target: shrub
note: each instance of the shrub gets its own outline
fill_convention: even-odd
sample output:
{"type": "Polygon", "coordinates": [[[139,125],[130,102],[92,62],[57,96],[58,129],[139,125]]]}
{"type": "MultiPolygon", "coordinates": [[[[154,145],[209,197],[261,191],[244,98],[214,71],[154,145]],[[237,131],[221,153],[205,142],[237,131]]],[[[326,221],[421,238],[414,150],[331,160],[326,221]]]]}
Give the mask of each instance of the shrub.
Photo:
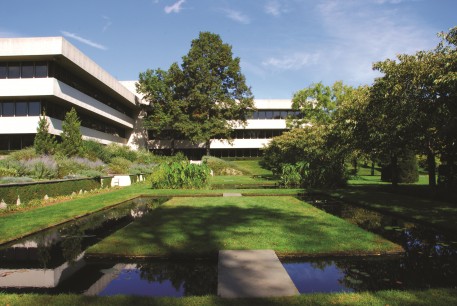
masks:
{"type": "Polygon", "coordinates": [[[0,177],[17,176],[17,170],[13,168],[8,168],[1,166],[0,167],[0,177]]]}
{"type": "Polygon", "coordinates": [[[129,147],[113,143],[112,143],[105,147],[105,150],[106,154],[104,162],[109,163],[110,163],[113,158],[119,157],[131,161],[129,162],[133,162],[135,161],[137,157],[137,153],[129,148],[129,147]]]}
{"type": "Polygon", "coordinates": [[[22,162],[24,169],[25,174],[38,179],[49,179],[56,178],[58,174],[58,167],[56,162],[52,156],[48,156],[44,155],[45,156],[36,157],[22,162]]]}
{"type": "Polygon", "coordinates": [[[23,177],[0,177],[0,184],[10,184],[25,183],[34,182],[33,178],[21,176],[23,177]]]}
{"type": "Polygon", "coordinates": [[[0,186],[0,193],[7,204],[8,203],[15,203],[19,194],[22,203],[27,203],[34,199],[41,199],[46,195],[53,197],[64,195],[69,195],[73,192],[77,192],[80,190],[90,190],[100,188],[100,181],[96,179],[80,179],[78,180],[58,181],[54,181],[35,183],[20,185],[4,185],[0,186]]]}
{"type": "Polygon", "coordinates": [[[96,178],[102,177],[104,174],[103,172],[96,170],[88,169],[90,170],[80,170],[75,174],[79,175],[83,177],[96,178]]]}
{"type": "Polygon", "coordinates": [[[153,169],[156,164],[151,163],[149,164],[135,163],[130,167],[129,172],[131,174],[142,174],[140,173],[147,174],[151,174],[153,171],[153,169]]]}
{"type": "Polygon", "coordinates": [[[66,113],[64,121],[62,123],[62,130],[61,137],[62,141],[59,150],[66,156],[73,156],[81,154],[82,148],[83,148],[82,141],[82,135],[80,129],[81,122],[78,117],[76,110],[72,107],[71,110],[66,113]]]}
{"type": "Polygon", "coordinates": [[[58,165],[58,177],[61,178],[68,176],[73,176],[79,174],[84,171],[95,171],[100,172],[104,169],[105,165],[102,161],[98,160],[90,160],[86,158],[79,157],[75,157],[69,158],[60,157],[57,161],[58,165]]]}
{"type": "Polygon", "coordinates": [[[115,157],[111,159],[111,161],[108,166],[109,173],[114,174],[124,174],[129,172],[129,169],[132,164],[133,163],[129,160],[122,157],[115,157]]]}
{"type": "MultiPolygon", "coordinates": [[[[398,183],[414,183],[419,180],[419,176],[418,165],[416,157],[412,152],[407,152],[398,158],[397,172],[398,170],[398,183]]],[[[391,163],[382,165],[381,176],[381,180],[387,182],[392,182],[393,168],[391,163]]]]}
{"type": "Polygon", "coordinates": [[[279,184],[282,186],[287,187],[296,187],[301,185],[303,179],[302,174],[306,165],[305,163],[298,163],[296,164],[283,164],[282,166],[280,180],[279,184]]]}
{"type": "Polygon", "coordinates": [[[49,123],[45,114],[44,114],[40,117],[37,129],[37,132],[34,139],[34,149],[37,154],[53,154],[55,151],[57,146],[57,142],[54,135],[49,134],[49,123]]]}
{"type": "Polygon", "coordinates": [[[151,184],[152,188],[163,189],[167,188],[176,189],[182,188],[187,189],[195,189],[207,187],[209,183],[210,171],[209,167],[205,164],[200,165],[190,164],[187,162],[174,162],[171,164],[162,164],[156,167],[153,172],[148,178],[149,183],[151,184]]]}
{"type": "Polygon", "coordinates": [[[32,148],[26,148],[21,150],[15,151],[9,154],[8,157],[9,160],[21,161],[22,160],[29,160],[38,156],[38,154],[36,154],[35,150],[32,146],[32,148]]]}
{"type": "Polygon", "coordinates": [[[107,153],[105,149],[105,146],[98,142],[93,140],[83,140],[82,147],[82,155],[90,160],[101,160],[106,162],[108,160],[107,153]]]}

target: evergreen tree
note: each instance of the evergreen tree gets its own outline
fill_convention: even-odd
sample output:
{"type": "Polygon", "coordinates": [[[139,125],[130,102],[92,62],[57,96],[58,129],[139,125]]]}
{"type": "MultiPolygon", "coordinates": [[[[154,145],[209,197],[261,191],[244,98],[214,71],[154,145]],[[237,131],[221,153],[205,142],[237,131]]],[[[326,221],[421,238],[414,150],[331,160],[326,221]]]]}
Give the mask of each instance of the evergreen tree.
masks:
{"type": "Polygon", "coordinates": [[[37,133],[34,139],[34,147],[37,154],[44,154],[46,155],[53,154],[56,148],[56,140],[54,136],[49,133],[49,123],[44,112],[43,113],[39,120],[37,129],[37,133]]]}
{"type": "Polygon", "coordinates": [[[68,112],[67,112],[64,120],[62,124],[62,130],[61,137],[62,141],[60,146],[63,154],[67,156],[74,156],[80,154],[82,150],[83,146],[82,139],[82,135],[80,129],[80,121],[74,108],[73,108],[68,112]]]}

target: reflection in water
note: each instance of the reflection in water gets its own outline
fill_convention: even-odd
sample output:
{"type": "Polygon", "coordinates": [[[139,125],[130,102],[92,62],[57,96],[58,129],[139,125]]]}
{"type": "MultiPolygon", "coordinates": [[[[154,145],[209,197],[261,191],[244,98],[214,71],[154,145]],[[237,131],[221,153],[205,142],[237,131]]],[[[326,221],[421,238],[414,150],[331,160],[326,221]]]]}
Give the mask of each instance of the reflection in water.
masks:
{"type": "Polygon", "coordinates": [[[312,259],[293,262],[284,262],[284,266],[301,293],[316,292],[351,291],[394,289],[423,289],[433,287],[457,287],[457,240],[454,235],[442,233],[432,228],[389,215],[384,214],[317,195],[302,198],[307,202],[323,210],[346,220],[403,246],[405,253],[401,256],[386,256],[353,258],[312,259]]]}
{"type": "Polygon", "coordinates": [[[58,286],[60,282],[69,277],[84,266],[83,254],[86,248],[92,245],[141,216],[166,201],[168,198],[139,198],[121,204],[115,208],[95,213],[87,217],[76,220],[57,227],[52,228],[0,247],[0,288],[7,288],[13,290],[17,287],[49,288],[58,286]]]}

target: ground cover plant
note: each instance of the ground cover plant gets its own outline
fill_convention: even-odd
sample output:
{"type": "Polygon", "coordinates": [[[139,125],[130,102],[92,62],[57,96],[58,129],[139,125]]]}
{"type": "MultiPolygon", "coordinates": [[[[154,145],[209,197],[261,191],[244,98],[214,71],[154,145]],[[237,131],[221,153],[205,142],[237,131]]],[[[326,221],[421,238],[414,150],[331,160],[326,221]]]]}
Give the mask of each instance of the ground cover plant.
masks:
{"type": "Polygon", "coordinates": [[[174,298],[158,298],[120,295],[108,297],[77,295],[68,295],[64,294],[58,295],[22,294],[6,294],[0,293],[0,304],[9,305],[108,305],[130,305],[195,306],[215,305],[228,306],[232,305],[241,306],[255,306],[306,305],[371,305],[375,306],[396,305],[453,305],[457,304],[457,289],[429,289],[421,291],[406,291],[388,290],[373,292],[347,293],[334,293],[326,294],[322,293],[312,294],[307,294],[290,297],[264,298],[248,298],[226,299],[215,296],[211,296],[174,298]]]}
{"type": "Polygon", "coordinates": [[[333,254],[376,254],[402,251],[401,247],[380,237],[322,211],[293,197],[245,197],[183,198],[173,198],[143,218],[127,226],[88,249],[86,254],[106,254],[117,256],[186,256],[203,257],[216,255],[220,249],[272,249],[282,256],[333,254]]]}

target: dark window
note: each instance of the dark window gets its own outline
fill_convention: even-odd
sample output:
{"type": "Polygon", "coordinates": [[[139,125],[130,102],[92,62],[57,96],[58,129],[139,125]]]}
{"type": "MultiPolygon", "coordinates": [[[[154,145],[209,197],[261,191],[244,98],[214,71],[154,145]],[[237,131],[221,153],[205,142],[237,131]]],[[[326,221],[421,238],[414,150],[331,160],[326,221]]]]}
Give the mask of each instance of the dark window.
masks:
{"type": "Polygon", "coordinates": [[[281,119],[287,119],[288,113],[287,111],[281,111],[281,119]]]}
{"type": "Polygon", "coordinates": [[[21,136],[19,135],[11,135],[10,140],[10,150],[20,150],[22,147],[21,136]]]}
{"type": "Polygon", "coordinates": [[[21,67],[21,77],[24,78],[33,78],[34,76],[34,68],[33,63],[23,63],[21,67]]]}
{"type": "Polygon", "coordinates": [[[273,119],[273,112],[271,111],[266,111],[266,119],[273,119]]]}
{"type": "Polygon", "coordinates": [[[7,68],[6,64],[0,64],[0,79],[5,79],[7,76],[7,68]]]}
{"type": "Polygon", "coordinates": [[[31,116],[37,116],[41,115],[41,103],[39,102],[29,102],[29,110],[28,115],[31,116]]]}
{"type": "Polygon", "coordinates": [[[46,62],[37,62],[35,66],[35,77],[38,78],[43,78],[48,76],[48,67],[46,62]]]}
{"type": "Polygon", "coordinates": [[[8,78],[20,78],[20,65],[18,64],[9,64],[8,67],[8,78]]]}
{"type": "Polygon", "coordinates": [[[274,119],[281,119],[280,112],[281,111],[274,111],[273,116],[274,119]]]}
{"type": "Polygon", "coordinates": [[[9,150],[9,135],[0,135],[0,150],[9,150]]]}
{"type": "Polygon", "coordinates": [[[265,111],[259,111],[259,118],[257,119],[265,119],[265,114],[266,116],[265,111]]]}
{"type": "Polygon", "coordinates": [[[2,105],[3,107],[2,116],[7,117],[14,116],[14,110],[15,106],[14,103],[10,102],[6,102],[2,105]]]}
{"type": "Polygon", "coordinates": [[[258,119],[259,115],[259,113],[260,112],[257,111],[253,112],[253,117],[252,115],[253,119],[258,119]]]}
{"type": "Polygon", "coordinates": [[[16,102],[15,105],[16,110],[15,112],[15,116],[27,116],[27,102],[16,102]]]}
{"type": "Polygon", "coordinates": [[[33,146],[34,142],[34,134],[24,134],[22,137],[22,148],[29,147],[33,146]]]}

